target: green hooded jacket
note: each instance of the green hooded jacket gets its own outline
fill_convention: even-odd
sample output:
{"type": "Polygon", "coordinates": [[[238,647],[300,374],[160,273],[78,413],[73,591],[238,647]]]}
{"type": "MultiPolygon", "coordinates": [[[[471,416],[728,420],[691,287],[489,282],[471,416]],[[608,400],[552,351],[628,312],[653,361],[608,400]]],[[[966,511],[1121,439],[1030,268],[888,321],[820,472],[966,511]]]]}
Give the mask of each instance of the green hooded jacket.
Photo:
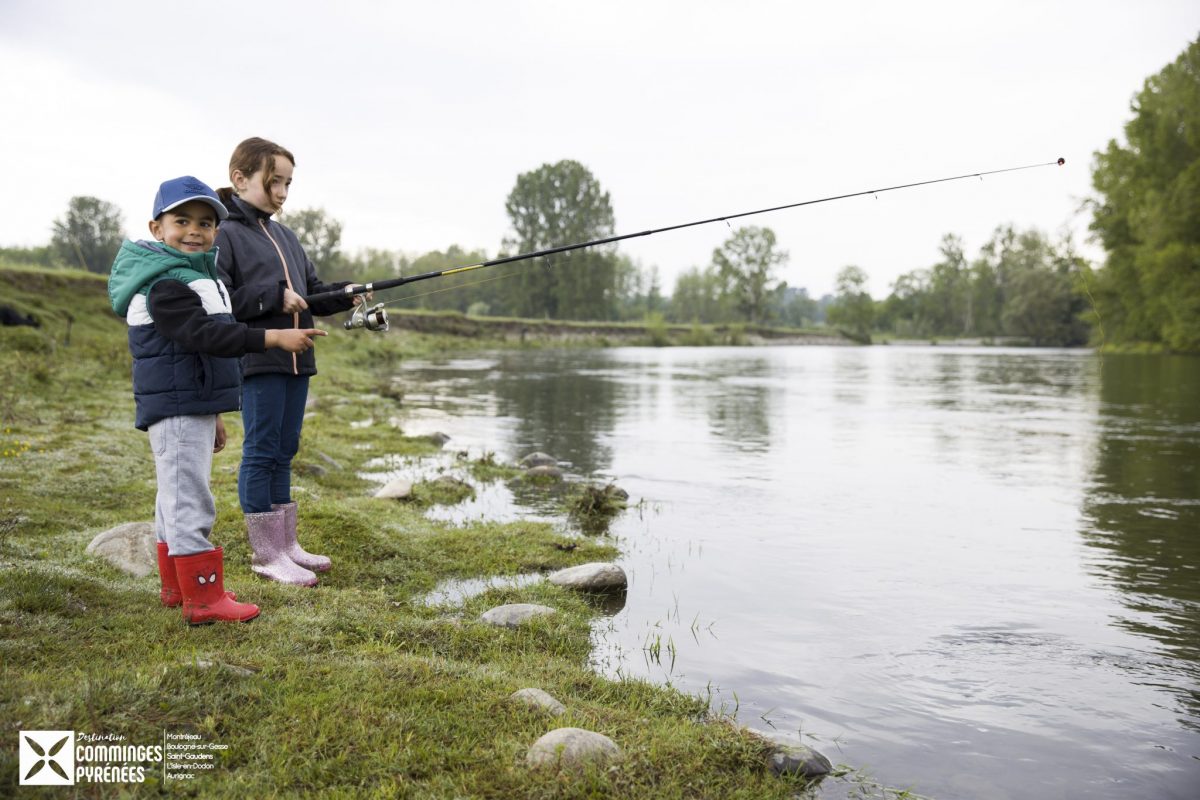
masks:
{"type": "Polygon", "coordinates": [[[134,296],[139,294],[147,295],[154,284],[159,280],[170,278],[186,283],[205,278],[219,281],[215,266],[217,252],[216,248],[202,253],[185,253],[158,242],[141,241],[135,242],[126,240],[122,245],[112,267],[108,283],[108,292],[111,305],[115,313],[124,317],[134,296]]]}

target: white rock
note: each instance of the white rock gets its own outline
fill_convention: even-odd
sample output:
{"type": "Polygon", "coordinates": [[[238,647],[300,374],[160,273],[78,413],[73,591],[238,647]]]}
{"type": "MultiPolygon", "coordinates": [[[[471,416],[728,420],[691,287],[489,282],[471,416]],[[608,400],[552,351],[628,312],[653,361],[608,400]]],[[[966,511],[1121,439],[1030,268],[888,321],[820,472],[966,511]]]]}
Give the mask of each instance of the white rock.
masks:
{"type": "Polygon", "coordinates": [[[549,582],[562,587],[589,591],[607,591],[625,588],[628,582],[626,574],[622,567],[613,563],[593,562],[556,571],[548,576],[549,582]]]}
{"type": "Polygon", "coordinates": [[[511,701],[537,709],[541,709],[555,716],[561,715],[566,712],[566,707],[559,701],[544,690],[536,688],[525,688],[513,693],[510,697],[511,701]]]}
{"type": "Polygon", "coordinates": [[[534,604],[509,604],[490,609],[481,615],[481,620],[485,623],[501,627],[516,627],[532,619],[556,613],[555,609],[546,606],[534,604]]]}
{"type": "Polygon", "coordinates": [[[525,761],[531,766],[545,766],[578,767],[588,763],[602,763],[620,758],[622,754],[620,748],[609,738],[601,734],[578,728],[561,728],[549,732],[537,740],[530,748],[525,761]]]}
{"type": "Polygon", "coordinates": [[[411,497],[413,484],[409,481],[401,479],[394,479],[386,484],[375,493],[374,497],[380,499],[405,499],[411,497]]]}
{"type": "Polygon", "coordinates": [[[133,522],[120,525],[97,535],[86,548],[86,553],[100,557],[127,573],[141,578],[157,571],[157,549],[153,523],[143,522],[133,522]]]}
{"type": "Polygon", "coordinates": [[[528,468],[540,466],[557,466],[557,459],[550,455],[539,451],[527,455],[522,458],[519,463],[520,467],[528,468]]]}

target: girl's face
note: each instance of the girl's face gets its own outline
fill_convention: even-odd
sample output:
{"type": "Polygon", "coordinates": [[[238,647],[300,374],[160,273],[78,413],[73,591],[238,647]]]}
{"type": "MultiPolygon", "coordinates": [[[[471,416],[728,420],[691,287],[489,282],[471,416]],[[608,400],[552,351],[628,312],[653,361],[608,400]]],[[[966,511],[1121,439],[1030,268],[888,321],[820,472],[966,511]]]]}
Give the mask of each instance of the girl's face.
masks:
{"type": "Polygon", "coordinates": [[[244,201],[267,214],[273,214],[281,210],[287,198],[294,168],[292,162],[282,155],[274,155],[274,173],[268,184],[264,186],[263,178],[265,170],[261,168],[250,175],[246,175],[239,170],[234,170],[232,178],[237,194],[244,201]]]}

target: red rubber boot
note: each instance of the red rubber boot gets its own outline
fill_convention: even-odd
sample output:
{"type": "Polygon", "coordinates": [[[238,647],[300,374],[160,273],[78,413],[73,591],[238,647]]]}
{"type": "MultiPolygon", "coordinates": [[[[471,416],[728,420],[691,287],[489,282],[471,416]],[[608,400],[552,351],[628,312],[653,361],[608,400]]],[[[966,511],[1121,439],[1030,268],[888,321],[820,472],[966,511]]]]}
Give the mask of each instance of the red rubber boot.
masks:
{"type": "Polygon", "coordinates": [[[245,622],[253,619],[261,613],[257,605],[237,602],[231,599],[223,589],[223,549],[219,547],[207,552],[174,558],[180,591],[183,597],[182,610],[183,618],[191,625],[200,625],[215,622],[245,622]]]}
{"type": "Polygon", "coordinates": [[[160,592],[160,599],[163,606],[171,608],[181,606],[183,599],[180,590],[175,565],[169,555],[168,546],[165,542],[157,542],[157,556],[161,587],[160,592]]]}
{"type": "MultiPolygon", "coordinates": [[[[161,586],[160,599],[163,606],[170,608],[181,606],[183,599],[180,591],[177,573],[173,558],[169,554],[168,544],[162,542],[157,542],[157,555],[161,586]]],[[[232,600],[236,600],[236,593],[227,590],[226,595],[232,600]]]]}

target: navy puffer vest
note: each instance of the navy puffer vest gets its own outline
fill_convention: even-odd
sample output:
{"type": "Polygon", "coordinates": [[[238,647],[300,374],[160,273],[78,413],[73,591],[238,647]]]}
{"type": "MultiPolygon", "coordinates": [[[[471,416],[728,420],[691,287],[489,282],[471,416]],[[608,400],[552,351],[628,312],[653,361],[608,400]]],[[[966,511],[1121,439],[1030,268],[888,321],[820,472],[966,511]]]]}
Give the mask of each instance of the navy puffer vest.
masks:
{"type": "Polygon", "coordinates": [[[135,427],[146,431],[154,423],[171,416],[216,414],[240,409],[241,373],[240,359],[214,356],[189,350],[158,331],[150,314],[148,296],[153,284],[161,280],[179,280],[199,296],[205,311],[212,319],[227,323],[234,322],[227,291],[219,284],[211,258],[178,260],[178,251],[169,251],[151,243],[126,241],[113,267],[114,274],[122,268],[145,275],[155,264],[165,267],[141,286],[139,291],[130,297],[126,314],[129,347],[133,358],[133,386],[136,408],[135,427]],[[121,264],[126,258],[137,262],[121,264]]]}

